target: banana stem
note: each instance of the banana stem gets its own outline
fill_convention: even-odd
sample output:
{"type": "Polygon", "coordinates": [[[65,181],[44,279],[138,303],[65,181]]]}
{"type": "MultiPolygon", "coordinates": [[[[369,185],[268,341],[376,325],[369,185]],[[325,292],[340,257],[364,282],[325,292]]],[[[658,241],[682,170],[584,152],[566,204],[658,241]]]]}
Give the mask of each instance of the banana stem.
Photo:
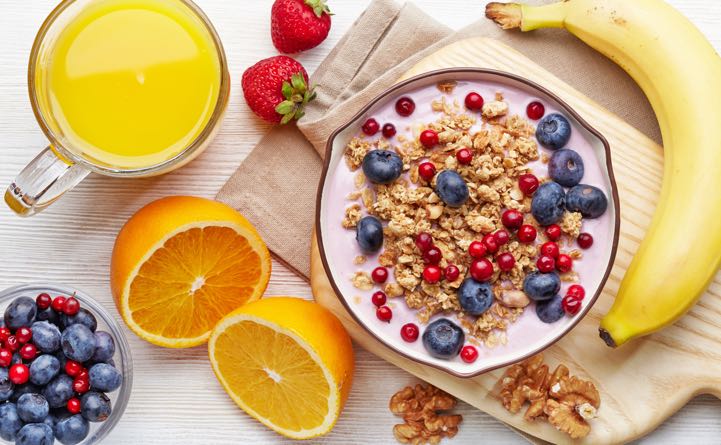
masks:
{"type": "Polygon", "coordinates": [[[568,6],[567,1],[560,2],[541,6],[533,6],[516,3],[502,3],[494,2],[487,4],[485,13],[487,18],[492,20],[505,29],[514,29],[519,28],[524,32],[542,28],[554,27],[563,29],[568,6]]]}

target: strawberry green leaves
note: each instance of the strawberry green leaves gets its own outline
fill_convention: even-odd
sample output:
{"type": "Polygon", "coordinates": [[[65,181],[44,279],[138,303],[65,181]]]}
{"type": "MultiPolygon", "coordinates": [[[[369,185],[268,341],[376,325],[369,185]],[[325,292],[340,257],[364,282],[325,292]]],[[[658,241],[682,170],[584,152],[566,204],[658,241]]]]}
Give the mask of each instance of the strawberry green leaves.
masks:
{"type": "Polygon", "coordinates": [[[305,4],[312,8],[317,17],[321,17],[325,13],[329,15],[334,15],[330,12],[329,8],[324,0],[305,0],[305,4]]]}
{"type": "Polygon", "coordinates": [[[284,81],[282,85],[282,93],[284,100],[276,106],[275,111],[282,116],[281,124],[286,124],[293,120],[297,120],[304,116],[304,106],[316,98],[316,94],[313,90],[313,87],[309,88],[302,73],[299,72],[292,75],[290,81],[284,81]]]}

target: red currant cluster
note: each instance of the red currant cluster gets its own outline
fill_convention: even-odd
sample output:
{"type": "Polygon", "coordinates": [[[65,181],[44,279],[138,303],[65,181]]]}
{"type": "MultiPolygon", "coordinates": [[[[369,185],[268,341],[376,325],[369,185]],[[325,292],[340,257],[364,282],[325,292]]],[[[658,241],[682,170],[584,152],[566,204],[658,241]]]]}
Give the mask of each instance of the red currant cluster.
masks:
{"type": "Polygon", "coordinates": [[[382,130],[380,125],[376,119],[370,118],[362,125],[362,129],[363,133],[369,136],[374,136],[380,130],[385,138],[389,139],[395,136],[397,132],[396,127],[391,123],[387,123],[383,125],[382,130]]]}

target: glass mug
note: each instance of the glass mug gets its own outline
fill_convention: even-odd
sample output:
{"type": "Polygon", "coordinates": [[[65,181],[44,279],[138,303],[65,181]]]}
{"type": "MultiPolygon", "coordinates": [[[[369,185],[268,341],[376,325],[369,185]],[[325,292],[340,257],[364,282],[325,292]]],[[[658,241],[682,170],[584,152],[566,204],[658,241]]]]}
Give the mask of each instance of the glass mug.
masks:
{"type": "Polygon", "coordinates": [[[91,172],[118,177],[139,177],[163,174],[180,167],[192,160],[204,150],[218,131],[229,98],[230,81],[225,54],[219,37],[206,15],[191,0],[64,0],[48,17],[38,33],[32,49],[28,71],[29,93],[34,115],[51,144],[24,169],[6,191],[5,202],[20,216],[32,216],[47,207],[80,182],[91,172]]]}

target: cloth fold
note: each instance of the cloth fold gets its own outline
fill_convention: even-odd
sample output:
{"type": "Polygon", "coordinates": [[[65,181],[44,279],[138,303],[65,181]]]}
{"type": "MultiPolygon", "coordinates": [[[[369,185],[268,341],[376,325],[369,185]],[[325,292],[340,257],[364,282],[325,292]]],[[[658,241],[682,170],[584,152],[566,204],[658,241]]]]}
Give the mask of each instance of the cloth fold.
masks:
{"type": "MultiPolygon", "coordinates": [[[[391,0],[374,0],[311,76],[319,97],[307,107],[306,115],[297,125],[274,128],[262,139],[217,195],[217,199],[241,211],[257,228],[276,257],[308,280],[310,269],[310,241],[314,221],[316,193],[327,139],[334,130],[344,124],[368,102],[397,81],[400,76],[427,55],[454,41],[469,37],[480,36],[496,38],[504,42],[624,119],[656,141],[660,141],[660,133],[653,113],[644,95],[632,80],[614,64],[563,30],[541,30],[526,34],[500,31],[494,24],[482,17],[482,10],[468,12],[479,16],[479,21],[455,33],[410,3],[400,5],[391,0]]],[[[532,0],[527,3],[544,4],[554,0],[532,0]]]]}

